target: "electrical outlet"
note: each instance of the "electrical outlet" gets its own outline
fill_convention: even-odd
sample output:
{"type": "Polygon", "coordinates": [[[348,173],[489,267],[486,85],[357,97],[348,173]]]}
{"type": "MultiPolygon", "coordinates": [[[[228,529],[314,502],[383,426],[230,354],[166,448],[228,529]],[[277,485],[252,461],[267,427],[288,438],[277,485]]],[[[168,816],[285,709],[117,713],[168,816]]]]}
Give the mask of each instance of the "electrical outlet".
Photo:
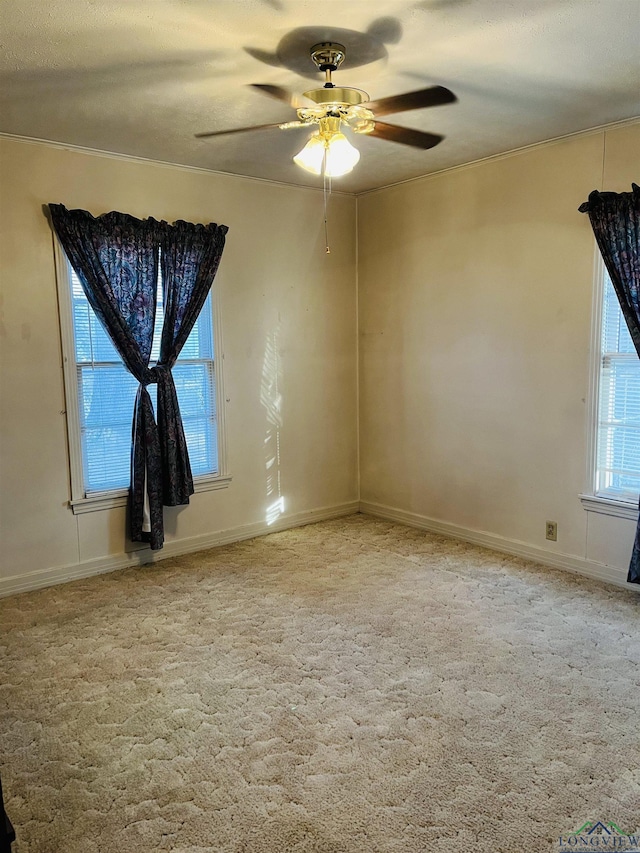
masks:
{"type": "Polygon", "coordinates": [[[551,521],[546,521],[546,540],[557,541],[557,522],[551,521]]]}

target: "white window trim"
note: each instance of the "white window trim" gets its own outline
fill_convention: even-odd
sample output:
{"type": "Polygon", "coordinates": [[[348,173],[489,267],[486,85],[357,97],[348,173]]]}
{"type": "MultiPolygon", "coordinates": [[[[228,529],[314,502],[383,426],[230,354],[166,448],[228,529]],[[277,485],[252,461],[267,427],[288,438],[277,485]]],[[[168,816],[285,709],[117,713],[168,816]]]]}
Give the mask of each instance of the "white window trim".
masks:
{"type": "Polygon", "coordinates": [[[638,502],[622,501],[596,494],[595,488],[597,465],[597,454],[600,382],[602,354],[602,317],[605,267],[603,259],[596,245],[595,252],[591,336],[587,405],[586,414],[586,456],[585,489],[579,497],[585,511],[634,520],[638,520],[638,502]]]}
{"type": "Polygon", "coordinates": [[[584,509],[588,512],[592,512],[637,521],[639,513],[638,505],[625,501],[617,501],[610,498],[585,494],[580,494],[580,500],[584,509]]]}
{"type": "MultiPolygon", "coordinates": [[[[125,506],[128,500],[128,489],[122,489],[86,494],[84,489],[78,394],[75,357],[71,289],[68,272],[68,261],[59,240],[54,236],[54,253],[62,345],[62,354],[70,476],[71,497],[68,504],[75,515],[125,506]]],[[[213,314],[214,336],[214,371],[215,379],[218,453],[218,473],[194,477],[194,492],[198,493],[226,488],[233,481],[227,467],[226,418],[225,413],[227,399],[225,395],[223,366],[224,352],[218,290],[214,283],[211,302],[213,314]]]]}

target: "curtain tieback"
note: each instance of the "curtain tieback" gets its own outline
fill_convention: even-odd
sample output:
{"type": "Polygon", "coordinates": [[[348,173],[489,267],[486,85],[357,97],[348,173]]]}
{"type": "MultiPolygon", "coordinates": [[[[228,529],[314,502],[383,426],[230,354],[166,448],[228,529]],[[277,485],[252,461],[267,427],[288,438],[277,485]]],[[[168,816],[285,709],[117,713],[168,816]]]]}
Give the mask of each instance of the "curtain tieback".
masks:
{"type": "Polygon", "coordinates": [[[141,383],[145,387],[151,384],[160,384],[164,379],[165,381],[171,377],[171,366],[166,364],[157,364],[147,370],[144,379],[141,383]]]}

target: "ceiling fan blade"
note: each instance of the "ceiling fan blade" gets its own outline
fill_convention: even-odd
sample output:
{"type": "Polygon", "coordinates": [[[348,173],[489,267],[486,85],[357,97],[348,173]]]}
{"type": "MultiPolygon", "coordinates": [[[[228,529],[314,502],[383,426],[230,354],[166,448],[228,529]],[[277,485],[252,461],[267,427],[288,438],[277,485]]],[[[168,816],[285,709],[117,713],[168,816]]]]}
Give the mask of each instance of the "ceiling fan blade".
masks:
{"type": "Polygon", "coordinates": [[[250,84],[250,87],[264,94],[287,104],[296,110],[304,105],[302,100],[293,93],[282,87],[268,84],[250,84]]]}
{"type": "Polygon", "coordinates": [[[364,104],[367,108],[373,111],[376,116],[381,116],[416,109],[430,107],[457,101],[456,96],[447,88],[439,86],[432,87],[385,98],[364,104]]]}
{"type": "Polygon", "coordinates": [[[375,129],[367,135],[391,141],[408,145],[426,150],[435,146],[441,142],[444,138],[443,136],[402,127],[382,122],[376,120],[375,125],[375,129]]]}
{"type": "Polygon", "coordinates": [[[208,138],[218,136],[242,133],[251,131],[271,129],[281,127],[283,123],[275,123],[271,124],[267,124],[233,129],[219,131],[199,133],[195,134],[195,138],[208,138]]]}

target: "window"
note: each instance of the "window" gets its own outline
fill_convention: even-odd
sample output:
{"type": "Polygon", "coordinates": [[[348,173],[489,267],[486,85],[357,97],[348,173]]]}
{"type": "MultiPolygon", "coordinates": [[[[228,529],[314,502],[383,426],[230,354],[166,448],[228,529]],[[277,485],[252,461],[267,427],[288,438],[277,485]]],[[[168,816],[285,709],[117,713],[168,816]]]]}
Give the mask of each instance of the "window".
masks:
{"type": "MultiPolygon", "coordinates": [[[[138,382],[125,368],[117,352],[89,304],[76,274],[59,247],[57,254],[67,405],[67,416],[71,464],[72,504],[74,511],[85,511],[125,503],[129,485],[132,417],[138,382]]],[[[219,423],[217,402],[221,381],[214,331],[212,297],[211,292],[172,371],[178,397],[196,491],[227,485],[230,478],[224,476],[222,434],[219,423]]],[[[158,360],[163,319],[162,287],[159,283],[151,366],[158,360]]],[[[155,409],[157,386],[151,385],[148,389],[155,409]]]]}
{"type": "Polygon", "coordinates": [[[606,271],[602,268],[602,290],[598,355],[597,406],[597,430],[595,460],[594,496],[617,501],[637,503],[640,487],[640,363],[612,284],[606,271]]]}

